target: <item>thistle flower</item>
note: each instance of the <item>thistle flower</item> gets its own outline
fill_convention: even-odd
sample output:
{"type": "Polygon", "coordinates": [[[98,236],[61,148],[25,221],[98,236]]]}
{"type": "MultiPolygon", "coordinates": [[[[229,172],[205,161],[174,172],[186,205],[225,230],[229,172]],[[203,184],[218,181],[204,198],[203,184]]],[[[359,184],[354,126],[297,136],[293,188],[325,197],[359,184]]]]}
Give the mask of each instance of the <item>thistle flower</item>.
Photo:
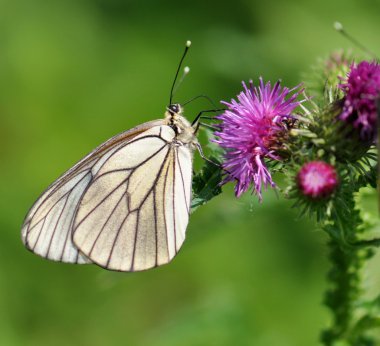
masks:
{"type": "Polygon", "coordinates": [[[377,129],[377,101],[380,96],[380,65],[375,62],[362,61],[357,65],[352,64],[346,81],[338,86],[339,88],[344,91],[345,95],[343,101],[343,110],[339,117],[340,119],[353,125],[353,127],[359,129],[361,138],[363,140],[371,142],[375,140],[377,129]]]}
{"type": "Polygon", "coordinates": [[[281,160],[281,151],[285,139],[288,133],[288,122],[292,120],[291,112],[302,102],[296,100],[302,90],[298,86],[292,89],[280,86],[280,80],[272,87],[269,81],[265,86],[261,77],[259,87],[254,87],[251,80],[248,88],[243,81],[244,90],[237,97],[237,101],[232,99],[230,103],[222,101],[228,108],[224,113],[216,117],[222,122],[219,126],[219,130],[214,134],[219,138],[215,140],[225,151],[223,167],[227,173],[222,184],[232,181],[237,181],[235,188],[235,195],[239,197],[253,185],[252,190],[262,200],[262,185],[274,187],[274,183],[270,172],[264,160],[281,160]]]}
{"type": "Polygon", "coordinates": [[[331,165],[323,161],[313,161],[303,165],[297,176],[297,183],[300,190],[303,195],[315,199],[326,198],[330,196],[334,192],[337,187],[339,183],[338,176],[334,167],[331,165]]]}

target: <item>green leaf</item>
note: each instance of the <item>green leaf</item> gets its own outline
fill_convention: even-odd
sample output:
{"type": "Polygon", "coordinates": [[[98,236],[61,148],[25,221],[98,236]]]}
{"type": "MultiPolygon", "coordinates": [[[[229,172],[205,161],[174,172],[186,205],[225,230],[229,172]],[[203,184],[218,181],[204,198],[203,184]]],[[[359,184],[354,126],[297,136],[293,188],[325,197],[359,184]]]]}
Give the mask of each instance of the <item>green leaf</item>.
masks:
{"type": "Polygon", "coordinates": [[[222,169],[215,164],[220,165],[220,161],[215,157],[213,156],[209,159],[216,164],[206,161],[199,173],[194,176],[193,181],[193,196],[191,208],[192,212],[197,208],[202,205],[206,203],[214,197],[220,194],[222,191],[220,184],[222,179],[222,169]]]}

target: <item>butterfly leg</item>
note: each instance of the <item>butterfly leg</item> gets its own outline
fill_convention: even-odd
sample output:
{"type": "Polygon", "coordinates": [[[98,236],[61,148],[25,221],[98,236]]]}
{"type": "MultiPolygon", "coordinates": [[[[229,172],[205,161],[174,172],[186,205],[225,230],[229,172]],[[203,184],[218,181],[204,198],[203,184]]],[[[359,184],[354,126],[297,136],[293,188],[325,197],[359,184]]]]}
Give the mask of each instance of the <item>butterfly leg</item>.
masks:
{"type": "Polygon", "coordinates": [[[202,114],[204,113],[217,112],[226,110],[224,109],[212,109],[210,110],[205,110],[198,113],[198,114],[192,123],[193,128],[194,126],[197,122],[198,122],[201,117],[202,114]]]}
{"type": "Polygon", "coordinates": [[[194,143],[194,144],[196,147],[199,153],[202,158],[203,159],[208,162],[220,168],[222,168],[222,166],[220,164],[213,161],[209,159],[204,155],[203,150],[200,144],[198,143],[194,143]]]}
{"type": "Polygon", "coordinates": [[[212,130],[214,131],[218,131],[221,130],[217,128],[217,127],[209,125],[210,124],[204,124],[206,123],[199,122],[198,125],[198,127],[195,129],[198,130],[199,126],[202,126],[212,130]]]}

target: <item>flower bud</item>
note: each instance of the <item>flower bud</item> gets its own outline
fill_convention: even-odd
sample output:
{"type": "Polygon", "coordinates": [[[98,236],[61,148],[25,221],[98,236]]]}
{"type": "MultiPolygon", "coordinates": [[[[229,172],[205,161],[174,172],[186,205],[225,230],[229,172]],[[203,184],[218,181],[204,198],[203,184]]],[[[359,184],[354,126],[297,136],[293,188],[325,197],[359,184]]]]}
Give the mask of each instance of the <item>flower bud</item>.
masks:
{"type": "Polygon", "coordinates": [[[297,182],[299,189],[303,195],[312,199],[317,199],[328,198],[333,194],[337,187],[339,183],[337,172],[333,166],[323,161],[313,161],[307,163],[303,165],[297,176],[297,182]]]}

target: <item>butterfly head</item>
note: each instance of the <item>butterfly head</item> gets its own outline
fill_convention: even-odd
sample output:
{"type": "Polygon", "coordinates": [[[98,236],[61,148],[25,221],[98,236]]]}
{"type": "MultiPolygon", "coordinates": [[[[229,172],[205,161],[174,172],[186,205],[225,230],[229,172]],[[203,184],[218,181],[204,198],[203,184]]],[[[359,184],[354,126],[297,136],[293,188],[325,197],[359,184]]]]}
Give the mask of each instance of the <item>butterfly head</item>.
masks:
{"type": "Polygon", "coordinates": [[[171,125],[176,124],[179,120],[183,118],[182,113],[183,115],[183,110],[182,106],[178,103],[172,103],[167,107],[165,115],[165,118],[168,124],[171,125]]]}
{"type": "Polygon", "coordinates": [[[167,114],[168,112],[170,116],[173,117],[177,115],[182,115],[183,109],[182,111],[182,106],[178,103],[172,103],[174,104],[170,104],[167,108],[167,114]]]}
{"type": "Polygon", "coordinates": [[[168,106],[165,115],[166,124],[172,128],[175,132],[177,140],[183,143],[190,143],[196,141],[195,134],[195,130],[192,126],[190,122],[183,116],[183,110],[182,106],[178,103],[173,103],[168,106]]]}

